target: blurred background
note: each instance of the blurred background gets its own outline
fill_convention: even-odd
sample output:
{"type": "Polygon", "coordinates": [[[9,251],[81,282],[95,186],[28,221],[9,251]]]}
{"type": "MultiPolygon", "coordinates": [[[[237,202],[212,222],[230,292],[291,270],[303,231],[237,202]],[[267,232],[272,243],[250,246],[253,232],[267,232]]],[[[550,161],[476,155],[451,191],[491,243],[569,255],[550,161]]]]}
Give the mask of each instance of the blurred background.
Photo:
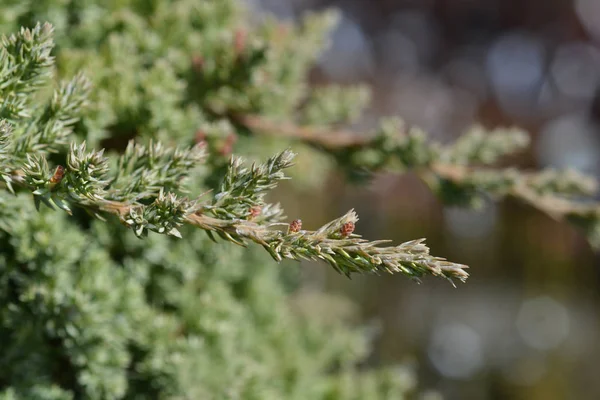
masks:
{"type": "MultiPolygon", "coordinates": [[[[369,363],[377,365],[413,360],[418,366],[419,387],[440,392],[446,399],[600,399],[600,259],[571,227],[558,223],[528,207],[512,202],[489,204],[480,212],[444,208],[414,176],[380,175],[366,187],[346,186],[340,176],[330,177],[328,190],[317,193],[287,193],[282,201],[290,216],[303,215],[305,226],[314,227],[355,207],[361,217],[357,232],[370,239],[389,238],[399,242],[426,236],[433,253],[471,266],[471,279],[456,289],[442,280],[427,279],[420,286],[401,277],[359,277],[350,281],[324,268],[308,266],[304,270],[306,285],[349,296],[359,307],[362,320],[372,334],[374,350],[369,363]]],[[[373,89],[373,104],[355,128],[360,130],[372,127],[380,116],[398,115],[428,131],[433,139],[447,143],[475,122],[491,127],[517,125],[530,131],[535,141],[529,152],[510,162],[522,168],[571,166],[600,177],[600,0],[246,0],[257,14],[272,13],[283,19],[295,19],[305,12],[334,6],[342,11],[341,23],[332,36],[332,46],[317,64],[312,77],[313,83],[366,83],[373,89]]]]}

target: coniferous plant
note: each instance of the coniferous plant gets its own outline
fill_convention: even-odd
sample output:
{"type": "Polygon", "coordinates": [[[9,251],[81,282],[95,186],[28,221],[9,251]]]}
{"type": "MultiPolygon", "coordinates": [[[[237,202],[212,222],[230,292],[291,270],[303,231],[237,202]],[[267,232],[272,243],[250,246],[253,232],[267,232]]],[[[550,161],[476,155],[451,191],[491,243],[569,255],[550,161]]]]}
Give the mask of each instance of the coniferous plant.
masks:
{"type": "Polygon", "coordinates": [[[5,35],[0,46],[0,319],[0,398],[81,399],[127,398],[220,399],[326,399],[401,398],[413,387],[395,367],[363,371],[358,366],[368,350],[366,335],[349,328],[344,305],[324,296],[317,299],[325,310],[315,310],[307,296],[289,293],[271,259],[321,260],[343,274],[391,272],[417,278],[428,274],[463,282],[468,276],[465,267],[431,255],[421,239],[394,246],[384,241],[367,241],[354,233],[357,216],[353,211],[312,231],[305,228],[300,219],[286,220],[279,205],[268,202],[266,194],[284,178],[297,153],[303,172],[290,175],[307,186],[320,183],[307,178],[311,169],[337,165],[359,182],[379,170],[414,171],[449,205],[477,206],[485,196],[518,198],[581,227],[597,243],[599,207],[577,199],[595,191],[595,181],[571,171],[526,172],[491,167],[497,160],[526,146],[528,136],[518,130],[471,131],[449,146],[433,143],[419,129],[407,128],[398,120],[386,120],[369,136],[341,130],[357,116],[369,97],[363,87],[309,88],[306,73],[326,43],[326,34],[335,19],[332,13],[309,15],[298,25],[268,19],[254,22],[236,0],[74,1],[49,0],[32,2],[6,2],[1,5],[0,26],[5,35]]]}

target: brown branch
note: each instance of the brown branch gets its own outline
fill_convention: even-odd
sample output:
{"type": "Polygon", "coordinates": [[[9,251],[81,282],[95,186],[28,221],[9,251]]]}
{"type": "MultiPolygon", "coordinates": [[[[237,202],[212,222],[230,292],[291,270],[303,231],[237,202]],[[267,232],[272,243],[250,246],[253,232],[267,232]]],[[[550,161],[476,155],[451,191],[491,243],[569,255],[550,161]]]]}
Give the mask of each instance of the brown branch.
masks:
{"type": "Polygon", "coordinates": [[[233,115],[229,117],[235,122],[261,135],[270,136],[293,138],[304,141],[311,144],[320,146],[329,150],[335,150],[347,147],[357,147],[366,145],[371,142],[371,138],[351,131],[341,130],[333,130],[299,126],[291,123],[272,121],[256,115],[233,115]]]}
{"type": "MultiPolygon", "coordinates": [[[[257,115],[237,115],[229,117],[235,122],[260,135],[282,137],[296,139],[322,148],[328,151],[333,151],[368,146],[373,143],[373,137],[346,130],[324,129],[305,126],[300,126],[290,123],[273,121],[257,115]]],[[[572,221],[579,218],[586,220],[592,220],[600,217],[600,203],[576,201],[553,194],[541,194],[530,185],[538,174],[519,171],[520,177],[509,189],[499,193],[488,193],[495,197],[510,197],[527,204],[542,211],[552,218],[558,221],[572,221]]],[[[503,174],[506,170],[468,166],[439,162],[434,162],[428,165],[413,170],[421,179],[430,185],[441,179],[460,184],[468,180],[473,174],[484,172],[503,174]]]]}

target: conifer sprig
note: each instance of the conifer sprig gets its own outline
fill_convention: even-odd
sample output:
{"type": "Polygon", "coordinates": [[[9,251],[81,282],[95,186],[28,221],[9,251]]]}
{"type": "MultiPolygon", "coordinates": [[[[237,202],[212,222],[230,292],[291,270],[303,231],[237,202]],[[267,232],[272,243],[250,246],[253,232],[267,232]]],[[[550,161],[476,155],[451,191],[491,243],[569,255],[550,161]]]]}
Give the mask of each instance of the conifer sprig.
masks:
{"type": "Polygon", "coordinates": [[[284,231],[247,221],[228,221],[216,219],[197,214],[190,216],[190,222],[210,232],[215,232],[222,238],[243,245],[245,240],[250,240],[263,246],[275,260],[289,259],[298,260],[320,260],[326,262],[339,272],[349,276],[354,273],[401,273],[410,277],[417,278],[427,275],[441,276],[450,279],[457,279],[464,282],[468,277],[466,266],[449,262],[429,254],[429,250],[423,243],[423,239],[407,242],[397,246],[381,247],[386,241],[369,242],[350,232],[344,233],[347,226],[353,227],[358,218],[353,210],[345,215],[327,224],[315,231],[300,230],[296,231],[289,229],[284,231]]]}
{"type": "Polygon", "coordinates": [[[236,219],[256,218],[260,216],[274,222],[281,216],[282,210],[276,205],[265,206],[264,198],[268,190],[273,189],[281,180],[288,179],[284,174],[283,170],[292,166],[292,162],[295,156],[293,152],[287,150],[270,158],[266,163],[257,165],[253,164],[250,168],[245,167],[241,158],[232,157],[227,173],[224,179],[219,192],[215,195],[212,203],[204,207],[205,211],[219,218],[236,219]]]}
{"type": "Polygon", "coordinates": [[[265,248],[275,260],[279,261],[283,259],[325,261],[337,271],[349,277],[354,273],[400,273],[412,278],[419,278],[425,275],[441,276],[450,280],[455,279],[464,282],[468,277],[465,265],[453,263],[429,254],[429,248],[424,245],[424,239],[415,240],[396,246],[379,246],[391,242],[386,240],[370,242],[353,233],[354,226],[358,219],[356,213],[352,210],[343,216],[327,224],[315,231],[288,229],[287,231],[272,229],[274,225],[262,225],[247,221],[223,220],[207,217],[200,214],[194,214],[189,217],[190,222],[210,232],[214,232],[224,239],[243,245],[247,239],[259,244],[265,248]]]}
{"type": "Polygon", "coordinates": [[[108,198],[115,201],[133,200],[157,194],[161,190],[168,192],[183,192],[185,181],[193,169],[203,162],[206,154],[204,146],[200,144],[189,148],[173,148],[165,146],[160,142],[152,142],[147,146],[130,141],[123,155],[119,158],[117,167],[114,176],[111,180],[108,198]]]}
{"type": "Polygon", "coordinates": [[[429,140],[425,132],[415,127],[408,127],[399,119],[384,120],[378,129],[367,135],[344,130],[329,130],[276,122],[254,115],[232,115],[228,118],[257,134],[285,137],[310,144],[332,155],[348,173],[360,178],[368,177],[379,171],[414,172],[425,181],[446,205],[478,208],[489,198],[497,200],[510,197],[526,203],[556,219],[569,221],[582,230],[593,247],[600,249],[600,204],[593,200],[599,185],[595,178],[570,169],[564,170],[545,169],[540,171],[524,171],[517,168],[500,168],[492,166],[503,158],[526,148],[529,144],[529,135],[518,129],[499,129],[487,131],[477,125],[451,144],[445,145],[429,140]]]}
{"type": "MultiPolygon", "coordinates": [[[[11,182],[32,191],[37,203],[42,202],[51,207],[56,206],[68,212],[74,207],[81,207],[100,217],[106,213],[118,216],[122,223],[134,230],[136,236],[145,236],[149,231],[181,237],[178,228],[185,224],[193,225],[205,230],[213,239],[215,234],[228,241],[241,245],[249,241],[262,245],[275,260],[290,259],[324,260],[339,272],[349,276],[354,273],[400,273],[412,278],[419,278],[425,275],[439,276],[464,282],[467,278],[466,266],[449,262],[429,254],[429,250],[420,240],[408,242],[398,246],[381,247],[386,241],[368,242],[352,232],[359,217],[352,211],[315,231],[293,229],[281,230],[276,228],[282,223],[272,223],[271,218],[252,220],[242,210],[249,206],[263,205],[262,200],[267,190],[273,188],[279,180],[285,179],[282,170],[292,164],[294,154],[286,150],[260,165],[254,165],[249,169],[242,166],[242,160],[238,158],[232,160],[221,190],[212,201],[202,202],[200,198],[192,201],[161,189],[157,195],[147,191],[133,195],[129,187],[124,188],[128,196],[121,196],[118,189],[111,188],[113,198],[124,198],[132,195],[137,200],[117,201],[107,198],[108,172],[107,161],[102,151],[85,152],[85,144],[71,146],[66,167],[59,167],[60,177],[52,173],[44,156],[31,156],[22,168],[23,172],[12,177],[11,182]]],[[[272,217],[282,213],[278,207],[264,204],[263,212],[272,217]]]]}

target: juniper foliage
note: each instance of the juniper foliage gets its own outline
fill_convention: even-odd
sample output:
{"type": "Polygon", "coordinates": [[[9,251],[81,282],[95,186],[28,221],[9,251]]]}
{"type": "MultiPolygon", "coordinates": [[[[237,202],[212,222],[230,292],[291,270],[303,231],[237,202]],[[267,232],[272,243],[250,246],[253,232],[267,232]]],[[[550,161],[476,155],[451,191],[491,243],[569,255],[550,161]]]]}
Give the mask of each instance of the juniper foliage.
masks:
{"type": "Polygon", "coordinates": [[[317,187],[324,168],[336,165],[360,179],[382,169],[417,172],[449,204],[475,206],[484,196],[514,196],[583,227],[594,238],[599,236],[597,207],[573,199],[591,193],[596,183],[573,172],[526,173],[492,168],[494,161],[527,145],[527,136],[515,130],[486,133],[476,128],[448,147],[429,142],[423,132],[388,120],[370,137],[339,130],[358,116],[369,96],[363,87],[308,87],[307,71],[326,45],[327,33],[335,21],[335,13],[308,14],[298,25],[267,18],[256,22],[236,0],[3,1],[0,28],[6,35],[0,47],[0,170],[3,183],[0,195],[0,370],[0,398],[80,399],[128,398],[211,399],[325,399],[402,398],[414,388],[410,374],[395,365],[362,372],[358,366],[368,352],[368,337],[350,328],[349,305],[321,294],[294,292],[282,283],[282,269],[269,259],[320,260],[344,274],[391,272],[415,278],[430,274],[463,282],[468,276],[463,267],[431,255],[421,239],[390,247],[385,241],[366,241],[354,233],[357,215],[352,211],[314,231],[303,229],[299,220],[287,221],[280,206],[268,202],[267,192],[289,174],[298,183],[317,187]]]}

